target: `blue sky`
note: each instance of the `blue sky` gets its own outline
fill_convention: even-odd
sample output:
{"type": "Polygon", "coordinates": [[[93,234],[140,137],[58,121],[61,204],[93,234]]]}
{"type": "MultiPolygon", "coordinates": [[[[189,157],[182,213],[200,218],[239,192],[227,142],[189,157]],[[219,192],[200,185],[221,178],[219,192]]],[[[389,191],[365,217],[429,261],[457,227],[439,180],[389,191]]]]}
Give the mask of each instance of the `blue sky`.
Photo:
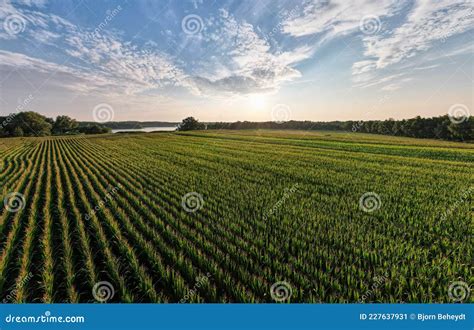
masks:
{"type": "Polygon", "coordinates": [[[0,0],[0,114],[6,114],[22,110],[33,110],[49,116],[65,114],[81,120],[91,120],[98,116],[97,110],[109,120],[157,120],[178,121],[191,114],[204,121],[266,120],[334,120],[404,118],[447,114],[451,105],[460,104],[471,111],[473,107],[474,41],[473,1],[370,1],[364,0],[350,1],[208,1],[204,0],[158,1],[63,1],[32,0],[10,1],[0,0]]]}

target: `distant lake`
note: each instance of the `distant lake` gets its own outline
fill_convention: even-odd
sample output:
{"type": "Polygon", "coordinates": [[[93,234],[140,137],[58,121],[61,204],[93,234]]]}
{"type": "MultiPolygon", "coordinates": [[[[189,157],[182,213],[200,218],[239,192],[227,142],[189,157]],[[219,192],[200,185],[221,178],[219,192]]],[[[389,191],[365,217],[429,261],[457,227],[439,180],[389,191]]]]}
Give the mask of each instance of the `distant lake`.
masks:
{"type": "Polygon", "coordinates": [[[175,126],[171,126],[169,127],[149,127],[133,129],[112,129],[112,133],[123,132],[144,132],[163,131],[173,131],[177,128],[175,126]]]}

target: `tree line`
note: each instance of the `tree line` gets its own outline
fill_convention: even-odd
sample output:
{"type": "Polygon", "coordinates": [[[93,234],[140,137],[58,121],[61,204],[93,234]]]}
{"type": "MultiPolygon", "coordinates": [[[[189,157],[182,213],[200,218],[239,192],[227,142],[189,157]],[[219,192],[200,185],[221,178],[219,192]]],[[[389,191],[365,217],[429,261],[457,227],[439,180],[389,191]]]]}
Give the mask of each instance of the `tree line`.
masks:
{"type": "Polygon", "coordinates": [[[46,117],[36,112],[29,111],[25,112],[14,113],[7,116],[0,117],[0,137],[12,137],[35,136],[63,135],[86,134],[98,134],[109,133],[111,129],[103,125],[95,123],[81,123],[70,117],[61,115],[56,117],[56,119],[46,117]]]}
{"type": "MultiPolygon", "coordinates": [[[[171,122],[153,121],[112,121],[106,123],[106,126],[112,129],[138,129],[150,127],[174,127],[179,123],[175,122],[171,122]]],[[[81,124],[84,123],[89,123],[87,122],[81,122],[81,124]]]]}
{"type": "MultiPolygon", "coordinates": [[[[318,122],[308,121],[266,122],[248,122],[250,121],[203,123],[192,117],[185,118],[179,126],[177,130],[229,129],[277,129],[310,130],[347,131],[419,138],[429,138],[456,141],[474,141],[474,121],[473,117],[461,118],[451,118],[447,115],[439,117],[425,118],[418,117],[410,119],[398,120],[345,121],[318,122]]],[[[82,134],[100,134],[112,132],[108,124],[101,124],[89,122],[79,122],[67,116],[61,115],[53,119],[31,111],[11,114],[0,118],[0,137],[44,136],[55,135],[82,134]]]]}
{"type": "Polygon", "coordinates": [[[472,117],[462,118],[451,118],[447,115],[437,117],[427,118],[416,117],[411,119],[396,120],[392,119],[384,120],[356,121],[339,121],[323,122],[303,121],[271,122],[258,122],[240,121],[231,123],[225,122],[207,123],[207,129],[283,129],[306,130],[350,131],[354,132],[380,134],[398,136],[402,136],[418,138],[427,138],[448,140],[455,141],[474,141],[474,120],[472,117]]]}

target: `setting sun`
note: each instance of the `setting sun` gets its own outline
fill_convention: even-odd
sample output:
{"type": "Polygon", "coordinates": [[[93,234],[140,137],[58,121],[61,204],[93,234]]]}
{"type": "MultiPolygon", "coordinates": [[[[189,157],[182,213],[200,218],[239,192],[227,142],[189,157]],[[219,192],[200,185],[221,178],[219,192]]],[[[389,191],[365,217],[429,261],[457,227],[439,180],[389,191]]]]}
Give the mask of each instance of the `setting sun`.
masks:
{"type": "Polygon", "coordinates": [[[472,227],[474,180],[474,0],[87,0],[0,0],[0,204],[0,328],[57,330],[60,326],[85,330],[130,329],[257,330],[352,329],[474,329],[472,227]]]}
{"type": "Polygon", "coordinates": [[[257,110],[260,110],[265,108],[268,102],[267,103],[267,98],[265,95],[259,94],[253,94],[248,97],[248,102],[250,107],[257,110]]]}

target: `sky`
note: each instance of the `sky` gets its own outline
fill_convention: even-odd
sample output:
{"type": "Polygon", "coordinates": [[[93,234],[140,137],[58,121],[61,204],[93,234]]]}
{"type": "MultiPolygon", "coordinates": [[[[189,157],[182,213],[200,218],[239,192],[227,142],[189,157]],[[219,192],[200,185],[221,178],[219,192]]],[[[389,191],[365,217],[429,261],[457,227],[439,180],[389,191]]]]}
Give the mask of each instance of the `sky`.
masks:
{"type": "Polygon", "coordinates": [[[49,117],[68,115],[79,120],[105,120],[178,121],[191,115],[202,121],[270,121],[303,120],[324,121],[427,117],[447,114],[453,108],[472,114],[474,101],[474,2],[470,0],[429,1],[311,0],[289,1],[267,0],[238,1],[230,0],[158,0],[116,1],[24,0],[12,1],[0,0],[0,116],[21,111],[36,111],[49,117]]]}

